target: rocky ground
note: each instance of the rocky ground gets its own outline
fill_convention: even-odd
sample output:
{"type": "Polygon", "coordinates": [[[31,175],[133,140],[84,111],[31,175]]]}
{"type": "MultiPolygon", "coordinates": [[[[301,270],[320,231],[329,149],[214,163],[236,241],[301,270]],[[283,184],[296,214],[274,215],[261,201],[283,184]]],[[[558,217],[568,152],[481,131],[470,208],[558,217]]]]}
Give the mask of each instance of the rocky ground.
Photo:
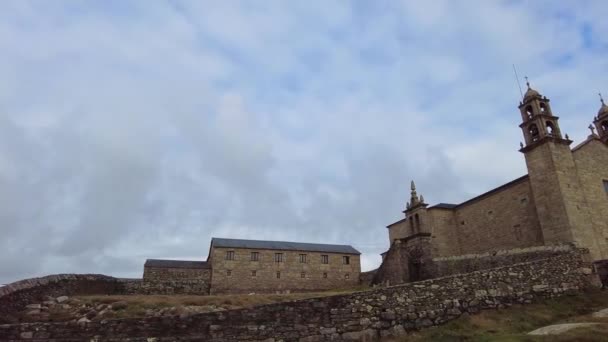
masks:
{"type": "Polygon", "coordinates": [[[103,295],[70,297],[66,296],[54,297],[49,297],[44,301],[29,304],[21,311],[15,315],[13,323],[22,322],[54,322],[71,321],[85,323],[90,321],[132,317],[149,317],[172,316],[177,315],[181,316],[207,312],[219,311],[292,300],[331,295],[339,292],[324,292],[320,293],[301,293],[278,295],[236,295],[214,296],[180,296],[158,295],[103,295]]]}
{"type": "Polygon", "coordinates": [[[61,321],[72,321],[84,323],[96,320],[110,319],[128,317],[154,317],[174,315],[188,315],[192,314],[230,309],[236,307],[231,305],[222,306],[212,305],[188,305],[166,306],[156,306],[152,305],[147,308],[140,303],[135,303],[127,301],[111,301],[105,304],[101,301],[78,298],[72,298],[65,296],[54,298],[47,298],[45,302],[29,304],[19,315],[21,322],[61,321]]]}

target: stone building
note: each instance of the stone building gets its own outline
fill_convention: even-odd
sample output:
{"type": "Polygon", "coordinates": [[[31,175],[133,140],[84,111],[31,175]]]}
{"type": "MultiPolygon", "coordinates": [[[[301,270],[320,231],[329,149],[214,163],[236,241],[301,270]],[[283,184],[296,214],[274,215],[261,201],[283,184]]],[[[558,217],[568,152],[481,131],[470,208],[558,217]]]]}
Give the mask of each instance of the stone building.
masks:
{"type": "Polygon", "coordinates": [[[144,287],[155,293],[225,294],[230,293],[265,293],[311,291],[350,288],[359,285],[360,265],[360,252],[348,245],[337,245],[271,241],[212,238],[207,261],[186,261],[150,259],[145,262],[143,281],[144,287]]]}
{"type": "Polygon", "coordinates": [[[441,260],[461,260],[472,255],[492,256],[499,251],[568,244],[589,249],[591,257],[600,265],[604,259],[608,259],[608,108],[602,99],[600,108],[590,127],[591,133],[585,141],[571,149],[572,140],[560,130],[558,117],[554,115],[549,99],[530,87],[528,82],[528,88],[518,107],[521,115],[521,127],[525,141],[519,150],[524,156],[528,170],[527,174],[485,193],[459,204],[441,203],[429,206],[417,191],[413,181],[411,185],[411,197],[404,210],[405,218],[387,226],[391,247],[383,256],[383,262],[373,281],[395,283],[413,281],[437,276],[437,263],[441,260]]]}

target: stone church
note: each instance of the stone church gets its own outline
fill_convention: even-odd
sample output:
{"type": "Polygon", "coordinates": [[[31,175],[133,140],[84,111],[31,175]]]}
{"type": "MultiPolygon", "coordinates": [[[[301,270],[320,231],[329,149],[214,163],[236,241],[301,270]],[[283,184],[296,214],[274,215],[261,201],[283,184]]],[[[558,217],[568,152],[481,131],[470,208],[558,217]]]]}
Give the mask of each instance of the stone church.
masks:
{"type": "Polygon", "coordinates": [[[586,247],[597,265],[605,265],[608,258],[608,107],[601,98],[601,106],[590,127],[591,133],[586,140],[574,147],[568,136],[563,134],[559,124],[559,117],[554,114],[549,99],[530,87],[530,83],[518,107],[521,115],[521,127],[525,142],[519,150],[524,156],[528,170],[527,174],[460,204],[441,203],[429,206],[411,183],[411,197],[405,208],[403,219],[388,225],[390,249],[383,254],[383,261],[374,278],[375,283],[397,283],[413,281],[455,273],[472,271],[482,268],[529,260],[549,255],[553,248],[586,247]]]}

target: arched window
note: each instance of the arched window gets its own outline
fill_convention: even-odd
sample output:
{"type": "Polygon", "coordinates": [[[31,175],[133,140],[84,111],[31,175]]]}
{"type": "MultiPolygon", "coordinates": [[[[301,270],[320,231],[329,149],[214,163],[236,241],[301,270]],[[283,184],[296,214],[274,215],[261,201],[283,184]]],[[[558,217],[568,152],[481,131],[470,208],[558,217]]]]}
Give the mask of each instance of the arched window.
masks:
{"type": "Polygon", "coordinates": [[[415,219],[416,231],[418,232],[422,231],[420,229],[420,222],[419,215],[417,214],[415,214],[415,219]]]}
{"type": "Polygon", "coordinates": [[[545,103],[543,103],[541,102],[539,106],[540,106],[540,109],[541,113],[545,113],[547,108],[546,107],[545,103]]]}
{"type": "Polygon", "coordinates": [[[528,105],[525,109],[526,113],[528,117],[528,118],[532,118],[533,114],[533,111],[532,106],[528,105]]]}
{"type": "Polygon", "coordinates": [[[602,122],[601,127],[603,132],[608,132],[608,120],[602,122]]]}
{"type": "Polygon", "coordinates": [[[552,136],[553,134],[554,136],[555,130],[553,124],[549,121],[546,122],[547,131],[548,135],[552,136]]]}
{"type": "Polygon", "coordinates": [[[533,142],[538,141],[539,139],[539,131],[537,126],[535,125],[537,124],[533,124],[529,126],[529,133],[533,142]]]}

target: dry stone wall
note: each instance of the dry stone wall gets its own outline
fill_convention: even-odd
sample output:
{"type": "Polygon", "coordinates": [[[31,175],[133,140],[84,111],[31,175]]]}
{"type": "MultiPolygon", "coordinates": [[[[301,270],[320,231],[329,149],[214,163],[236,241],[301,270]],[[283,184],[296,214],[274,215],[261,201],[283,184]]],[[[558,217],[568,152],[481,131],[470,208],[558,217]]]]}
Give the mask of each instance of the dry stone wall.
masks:
{"type": "Polygon", "coordinates": [[[429,272],[435,277],[440,277],[462,273],[469,273],[475,271],[488,269],[542,259],[550,258],[575,249],[572,245],[566,244],[567,245],[546,246],[542,246],[501,250],[479,254],[471,254],[447,257],[443,257],[433,258],[431,263],[429,272]]]}
{"type": "Polygon", "coordinates": [[[60,274],[43,277],[28,279],[12,283],[0,288],[0,323],[5,322],[9,322],[13,313],[20,310],[28,304],[45,301],[49,297],[67,296],[78,294],[82,295],[91,294],[105,294],[124,293],[124,286],[121,280],[108,276],[96,274],[86,274],[82,275],[70,274],[60,274]]]}
{"type": "Polygon", "coordinates": [[[135,293],[150,294],[165,294],[169,295],[176,294],[203,295],[208,295],[210,291],[211,277],[211,268],[182,268],[160,267],[151,267],[145,266],[144,273],[143,282],[133,287],[135,293]]]}
{"type": "Polygon", "coordinates": [[[191,339],[216,342],[239,341],[346,341],[375,340],[382,336],[401,335],[407,331],[441,324],[458,317],[465,312],[472,314],[484,309],[500,308],[516,303],[529,303],[538,297],[553,297],[580,290],[590,285],[592,273],[587,257],[587,250],[567,250],[549,258],[503,267],[350,294],[266,305],[252,308],[184,316],[138,319],[112,320],[82,324],[70,323],[39,323],[16,325],[0,325],[0,340],[19,340],[38,339],[111,341],[115,340],[146,341],[150,338],[158,338],[164,341],[191,339]]]}

